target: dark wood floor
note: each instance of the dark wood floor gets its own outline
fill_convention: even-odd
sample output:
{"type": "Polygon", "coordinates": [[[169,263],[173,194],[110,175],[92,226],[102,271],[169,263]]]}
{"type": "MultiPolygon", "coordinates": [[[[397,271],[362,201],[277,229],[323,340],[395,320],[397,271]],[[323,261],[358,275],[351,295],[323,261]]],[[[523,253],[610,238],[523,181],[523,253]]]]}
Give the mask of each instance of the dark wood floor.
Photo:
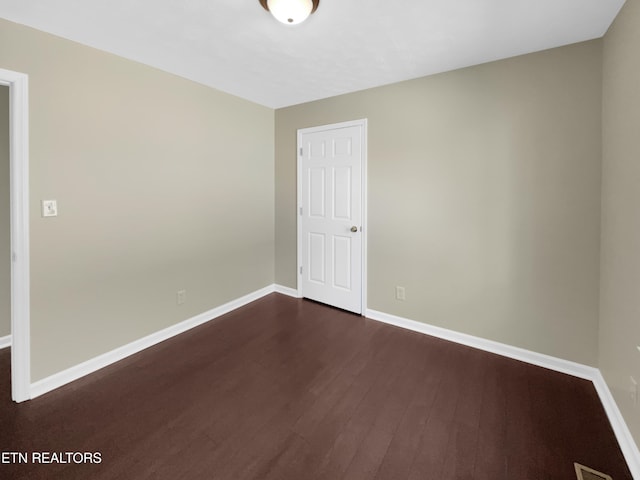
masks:
{"type": "Polygon", "coordinates": [[[92,479],[336,480],[501,479],[518,480],[575,479],[574,460],[612,475],[615,480],[632,479],[591,382],[379,323],[311,302],[274,294],[32,401],[17,405],[10,401],[9,349],[0,351],[0,452],[101,452],[101,464],[21,464],[0,464],[1,479],[92,479]]]}

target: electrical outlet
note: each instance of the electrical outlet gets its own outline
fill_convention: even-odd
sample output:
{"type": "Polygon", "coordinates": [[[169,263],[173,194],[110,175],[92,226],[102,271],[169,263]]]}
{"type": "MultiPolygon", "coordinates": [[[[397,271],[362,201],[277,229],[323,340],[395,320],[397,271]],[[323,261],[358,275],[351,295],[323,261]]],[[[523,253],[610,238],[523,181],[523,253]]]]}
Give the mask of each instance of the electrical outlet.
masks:
{"type": "Polygon", "coordinates": [[[635,379],[631,375],[630,379],[629,390],[630,399],[632,400],[634,406],[638,406],[638,385],[635,379]]]}
{"type": "Polygon", "coordinates": [[[405,292],[405,288],[401,286],[396,286],[396,300],[404,301],[406,298],[405,292]]]}
{"type": "Polygon", "coordinates": [[[42,200],[41,209],[42,217],[52,217],[57,216],[57,200],[42,200]]]}
{"type": "Polygon", "coordinates": [[[179,290],[176,295],[176,299],[177,305],[181,305],[185,303],[186,301],[186,290],[179,290]]]}

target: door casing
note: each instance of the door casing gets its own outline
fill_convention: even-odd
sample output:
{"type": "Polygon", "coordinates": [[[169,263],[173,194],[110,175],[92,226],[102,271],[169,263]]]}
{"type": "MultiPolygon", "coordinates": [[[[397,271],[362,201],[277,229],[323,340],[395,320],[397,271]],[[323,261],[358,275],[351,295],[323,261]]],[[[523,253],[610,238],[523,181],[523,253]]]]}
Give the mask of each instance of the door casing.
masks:
{"type": "Polygon", "coordinates": [[[297,168],[297,204],[296,208],[297,238],[297,295],[301,299],[304,295],[301,269],[303,256],[303,235],[300,217],[300,212],[303,205],[302,191],[303,187],[302,168],[302,158],[299,153],[302,146],[302,138],[304,134],[349,127],[360,126],[362,134],[362,169],[361,173],[362,217],[362,231],[360,237],[362,243],[361,282],[361,315],[364,315],[367,309],[367,241],[368,234],[367,223],[367,165],[368,151],[367,147],[368,123],[367,118],[306,128],[297,130],[297,144],[296,148],[297,168]]]}
{"type": "Polygon", "coordinates": [[[0,85],[9,86],[10,120],[10,196],[11,268],[11,376],[12,398],[16,403],[31,399],[30,364],[30,296],[29,215],[29,139],[28,96],[28,75],[8,70],[0,69],[0,85]]]}

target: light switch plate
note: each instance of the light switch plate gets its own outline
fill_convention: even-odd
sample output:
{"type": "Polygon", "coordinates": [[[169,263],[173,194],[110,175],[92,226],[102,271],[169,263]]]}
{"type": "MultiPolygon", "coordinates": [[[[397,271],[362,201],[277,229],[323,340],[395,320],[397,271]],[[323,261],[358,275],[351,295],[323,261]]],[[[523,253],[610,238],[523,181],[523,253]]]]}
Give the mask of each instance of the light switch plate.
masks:
{"type": "Polygon", "coordinates": [[[58,215],[57,202],[56,200],[42,200],[42,217],[53,217],[58,215]]]}
{"type": "Polygon", "coordinates": [[[176,301],[177,305],[183,305],[186,301],[186,290],[181,290],[177,292],[176,297],[176,301]]]}

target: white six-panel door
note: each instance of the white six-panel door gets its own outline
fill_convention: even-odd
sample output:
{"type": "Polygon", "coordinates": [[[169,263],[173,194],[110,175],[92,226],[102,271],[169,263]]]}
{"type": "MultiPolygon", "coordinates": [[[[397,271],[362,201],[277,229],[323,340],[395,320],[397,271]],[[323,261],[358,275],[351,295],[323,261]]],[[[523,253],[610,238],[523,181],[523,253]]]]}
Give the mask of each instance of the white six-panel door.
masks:
{"type": "Polygon", "coordinates": [[[302,296],[357,313],[362,313],[363,265],[363,145],[365,122],[352,122],[344,124],[300,130],[298,150],[299,158],[299,231],[299,286],[302,296]]]}

